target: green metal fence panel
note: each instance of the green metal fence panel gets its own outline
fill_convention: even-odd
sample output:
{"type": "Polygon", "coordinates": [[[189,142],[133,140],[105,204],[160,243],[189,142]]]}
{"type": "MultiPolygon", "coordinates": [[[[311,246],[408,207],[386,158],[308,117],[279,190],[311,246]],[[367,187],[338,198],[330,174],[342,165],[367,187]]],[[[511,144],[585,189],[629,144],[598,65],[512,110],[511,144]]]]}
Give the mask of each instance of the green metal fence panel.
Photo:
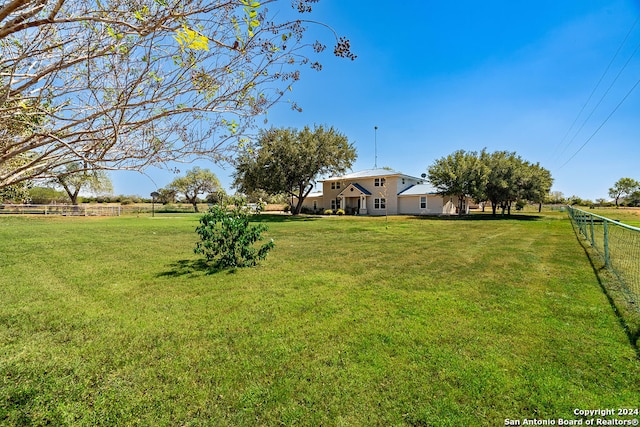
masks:
{"type": "Polygon", "coordinates": [[[614,273],[633,301],[636,309],[640,310],[640,228],[627,225],[620,222],[585,211],[569,207],[568,212],[571,219],[579,231],[601,257],[605,267],[614,273]]]}

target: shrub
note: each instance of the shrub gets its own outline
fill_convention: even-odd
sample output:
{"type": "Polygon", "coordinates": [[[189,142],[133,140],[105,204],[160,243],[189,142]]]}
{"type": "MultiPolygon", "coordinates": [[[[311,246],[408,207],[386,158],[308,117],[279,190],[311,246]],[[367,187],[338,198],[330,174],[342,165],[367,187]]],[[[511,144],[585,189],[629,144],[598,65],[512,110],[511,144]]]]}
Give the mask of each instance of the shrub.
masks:
{"type": "Polygon", "coordinates": [[[343,209],[339,209],[336,211],[336,215],[345,215],[345,211],[343,209]]]}
{"type": "Polygon", "coordinates": [[[334,212],[330,209],[326,209],[324,212],[324,215],[332,215],[333,213],[334,212]]]}
{"type": "Polygon", "coordinates": [[[233,200],[234,206],[230,207],[224,204],[212,206],[200,219],[200,225],[195,229],[202,241],[196,243],[195,253],[204,254],[208,262],[213,262],[213,267],[218,269],[253,266],[266,257],[268,253],[274,246],[273,240],[256,248],[255,243],[263,239],[261,234],[268,229],[264,224],[254,225],[249,224],[251,215],[246,208],[243,200],[233,200]]]}

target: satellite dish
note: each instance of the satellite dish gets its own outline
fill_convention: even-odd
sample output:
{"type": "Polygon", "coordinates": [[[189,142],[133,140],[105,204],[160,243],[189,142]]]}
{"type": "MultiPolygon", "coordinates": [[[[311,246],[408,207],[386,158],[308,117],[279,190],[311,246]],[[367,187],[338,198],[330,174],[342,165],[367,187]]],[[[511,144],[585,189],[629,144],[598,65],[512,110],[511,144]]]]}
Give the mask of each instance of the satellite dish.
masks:
{"type": "Polygon", "coordinates": [[[154,192],[151,193],[150,196],[155,199],[156,197],[157,199],[160,195],[159,193],[154,191],[154,192]]]}
{"type": "Polygon", "coordinates": [[[423,179],[426,178],[427,174],[426,176],[426,173],[422,173],[421,176],[423,179]]]}

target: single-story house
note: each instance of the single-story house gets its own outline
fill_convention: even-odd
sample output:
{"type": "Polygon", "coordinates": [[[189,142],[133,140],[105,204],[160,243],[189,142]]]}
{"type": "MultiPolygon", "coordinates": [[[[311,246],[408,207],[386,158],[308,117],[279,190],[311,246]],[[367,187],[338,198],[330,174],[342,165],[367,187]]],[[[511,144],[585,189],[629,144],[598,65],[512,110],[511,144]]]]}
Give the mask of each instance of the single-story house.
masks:
{"type": "MultiPolygon", "coordinates": [[[[356,172],[319,181],[322,185],[322,191],[316,191],[309,194],[305,199],[303,207],[314,212],[323,211],[327,209],[335,210],[342,209],[348,214],[371,215],[428,215],[457,214],[457,198],[438,195],[435,189],[423,179],[403,174],[396,171],[384,168],[378,168],[356,172]]],[[[469,200],[466,209],[468,211],[469,200]]]]}

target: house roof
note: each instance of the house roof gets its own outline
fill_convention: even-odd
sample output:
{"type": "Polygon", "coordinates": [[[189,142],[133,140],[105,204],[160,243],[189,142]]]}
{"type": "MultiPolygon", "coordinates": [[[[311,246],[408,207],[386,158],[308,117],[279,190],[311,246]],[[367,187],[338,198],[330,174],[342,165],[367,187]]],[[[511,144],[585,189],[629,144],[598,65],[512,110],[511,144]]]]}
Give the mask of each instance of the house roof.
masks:
{"type": "Polygon", "coordinates": [[[404,190],[399,193],[398,192],[398,196],[405,196],[424,195],[437,194],[437,190],[429,184],[416,184],[418,185],[413,185],[404,190]]]}
{"type": "Polygon", "coordinates": [[[354,179],[368,178],[381,177],[398,176],[405,177],[418,180],[422,180],[422,178],[415,177],[407,175],[397,171],[383,168],[378,168],[376,169],[369,169],[355,172],[339,176],[331,177],[321,181],[345,180],[354,179]]]}

